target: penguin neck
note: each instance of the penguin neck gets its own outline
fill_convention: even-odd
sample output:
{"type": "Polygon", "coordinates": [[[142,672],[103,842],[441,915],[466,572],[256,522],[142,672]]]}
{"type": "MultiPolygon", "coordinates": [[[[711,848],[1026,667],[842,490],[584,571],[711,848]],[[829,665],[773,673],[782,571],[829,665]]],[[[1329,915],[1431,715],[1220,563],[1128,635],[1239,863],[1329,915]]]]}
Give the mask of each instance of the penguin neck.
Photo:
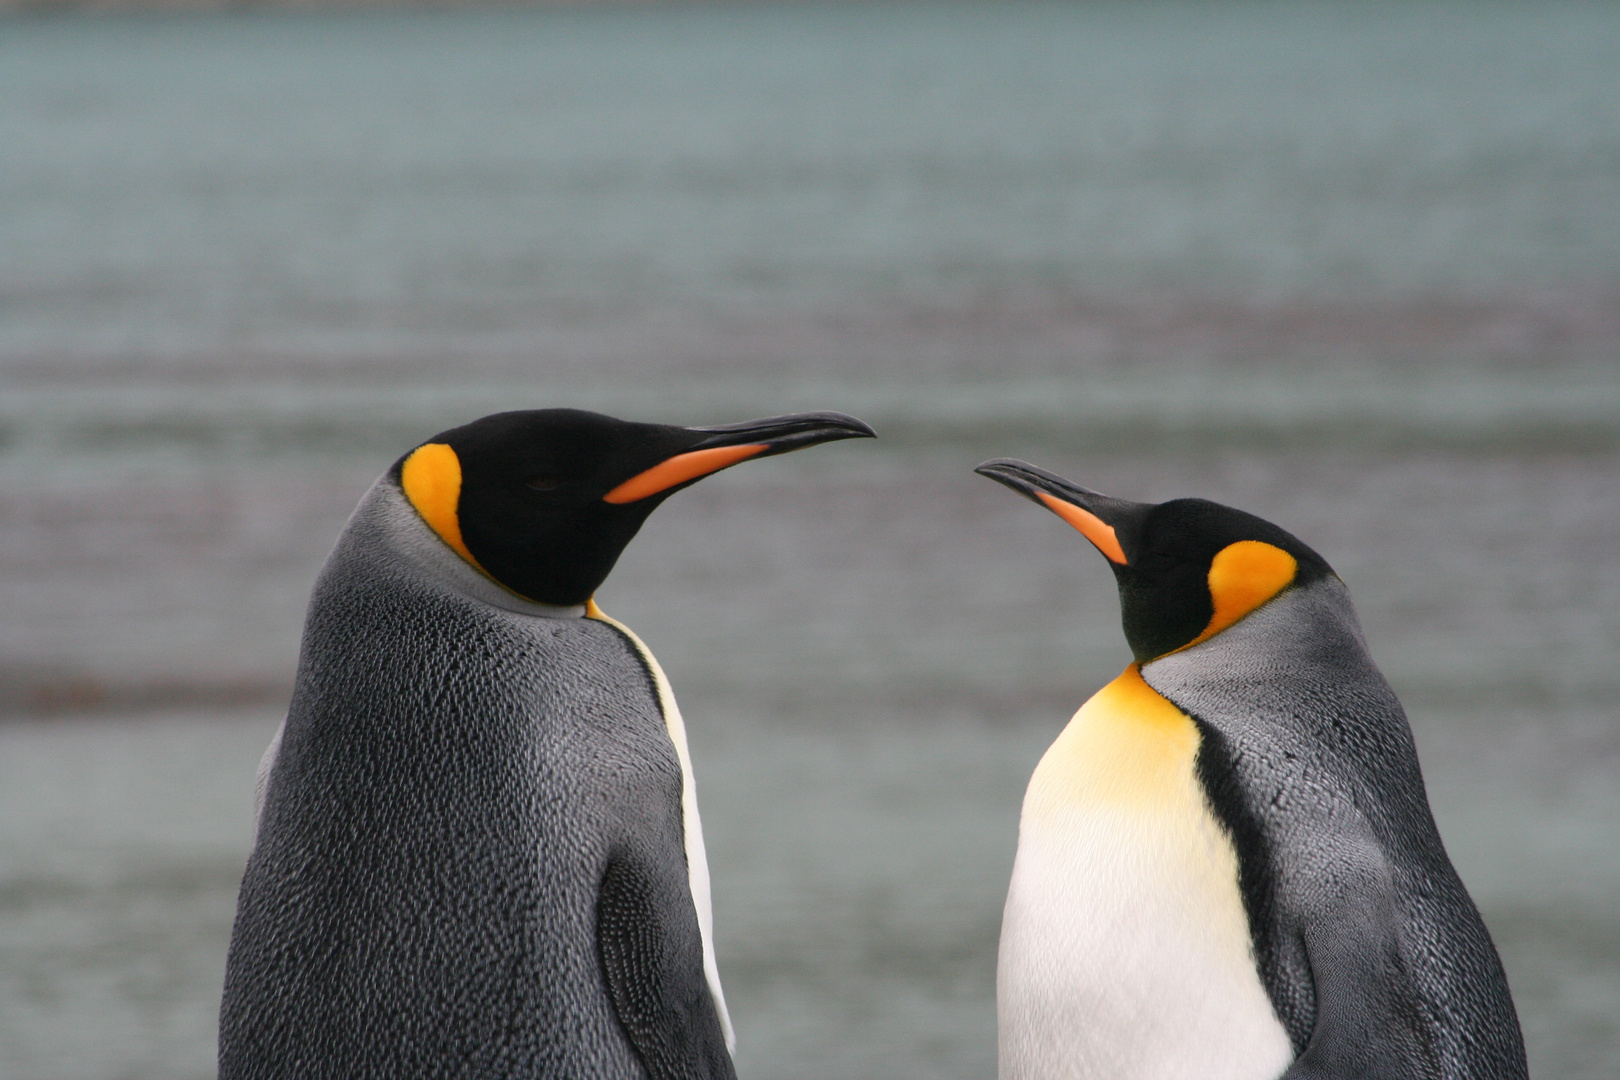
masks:
{"type": "Polygon", "coordinates": [[[550,619],[584,618],[587,610],[586,604],[562,606],[533,601],[514,593],[492,580],[451,549],[423,520],[396,485],[386,478],[379,479],[354,516],[372,518],[397,553],[435,580],[471,599],[512,613],[550,619]]]}
{"type": "Polygon", "coordinates": [[[1196,687],[1226,686],[1229,693],[1244,694],[1239,687],[1274,678],[1274,672],[1286,671],[1296,683],[1308,674],[1328,685],[1342,684],[1348,672],[1380,681],[1345,585],[1336,575],[1331,574],[1286,590],[1209,639],[1141,664],[1142,677],[1157,691],[1197,713],[1184,696],[1196,687]]]}

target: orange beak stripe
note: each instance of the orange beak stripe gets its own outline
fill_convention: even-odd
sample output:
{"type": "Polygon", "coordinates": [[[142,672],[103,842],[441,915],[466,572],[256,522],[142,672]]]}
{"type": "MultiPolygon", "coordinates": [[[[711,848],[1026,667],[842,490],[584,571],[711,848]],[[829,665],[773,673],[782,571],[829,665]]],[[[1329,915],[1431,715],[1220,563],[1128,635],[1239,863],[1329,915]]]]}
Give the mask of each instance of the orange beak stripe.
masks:
{"type": "Polygon", "coordinates": [[[767,449],[766,443],[701,449],[677,455],[660,463],[617,486],[604,497],[604,501],[613,504],[627,504],[654,495],[686,482],[715,472],[753,456],[767,449]]]}
{"type": "Polygon", "coordinates": [[[1047,507],[1081,533],[1112,561],[1121,565],[1127,565],[1127,559],[1117,538],[1115,529],[1090,512],[1042,491],[1035,491],[1036,495],[1047,507]]]}

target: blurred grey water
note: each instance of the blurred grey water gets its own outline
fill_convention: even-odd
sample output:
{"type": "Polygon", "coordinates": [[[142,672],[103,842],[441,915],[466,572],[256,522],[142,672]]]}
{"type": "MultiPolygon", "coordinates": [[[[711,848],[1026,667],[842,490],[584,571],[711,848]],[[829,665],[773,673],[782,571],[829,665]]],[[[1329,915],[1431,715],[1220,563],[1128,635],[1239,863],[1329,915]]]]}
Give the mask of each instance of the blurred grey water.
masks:
{"type": "Polygon", "coordinates": [[[1375,654],[1409,707],[1443,833],[1504,951],[1539,1079],[1613,1077],[1620,1057],[1620,675],[1620,8],[1439,4],[802,5],[333,15],[0,19],[0,806],[0,1078],[208,1076],[224,948],[249,826],[252,773],[289,683],[307,589],[346,514],[375,475],[421,437],[498,408],[569,404],[645,419],[705,424],[810,407],[854,411],[884,436],[739,468],[688,490],[655,513],[599,597],[659,653],[687,713],[714,871],[719,952],[745,1077],[985,1077],[994,1071],[993,954],[1022,784],[1071,710],[1127,662],[1109,574],[1069,529],[968,471],[988,455],[1021,455],[1103,490],[1143,500],[1202,494],[1273,518],[1322,551],[1352,586],[1375,654]]]}

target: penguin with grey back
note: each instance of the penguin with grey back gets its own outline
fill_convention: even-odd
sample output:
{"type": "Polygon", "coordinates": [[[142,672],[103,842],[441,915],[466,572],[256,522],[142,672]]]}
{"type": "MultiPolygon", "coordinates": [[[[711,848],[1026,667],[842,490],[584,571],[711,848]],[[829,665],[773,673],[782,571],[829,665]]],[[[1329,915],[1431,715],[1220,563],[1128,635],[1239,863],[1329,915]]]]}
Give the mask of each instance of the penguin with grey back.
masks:
{"type": "Polygon", "coordinates": [[[1194,1080],[1416,1080],[1518,1080],[1528,1075],[1521,1035],[1501,963],[1478,912],[1446,855],[1428,805],[1409,725],[1400,704],[1370,658],[1346,588],[1322,558],[1287,532],[1252,515],[1197,498],[1145,505],[1100,495],[1023,462],[997,458],[975,470],[1057,513],[1104,553],[1117,579],[1125,634],[1136,662],[1083,706],[1038,764],[1026,794],[997,967],[1001,1080],[1194,1080]]]}
{"type": "Polygon", "coordinates": [[[219,1056],[221,1080],[414,1077],[693,1080],[733,1077],[730,1028],[714,959],[708,873],[683,723],[662,671],[636,636],[597,609],[591,597],[648,515],[667,495],[729,464],[873,432],[858,420],[833,413],[801,414],[707,429],[631,423],[575,409],[500,413],[438,435],[400,459],[361,501],[319,577],[311,600],[291,707],[261,766],[257,831],[240,890],[221,1007],[219,1056]]]}

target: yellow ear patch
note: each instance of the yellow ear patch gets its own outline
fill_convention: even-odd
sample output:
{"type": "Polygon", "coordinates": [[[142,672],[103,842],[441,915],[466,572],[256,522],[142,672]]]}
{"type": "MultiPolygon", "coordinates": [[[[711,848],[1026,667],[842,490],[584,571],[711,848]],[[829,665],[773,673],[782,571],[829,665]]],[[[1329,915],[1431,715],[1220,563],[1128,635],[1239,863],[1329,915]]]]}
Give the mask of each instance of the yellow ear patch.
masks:
{"type": "Polygon", "coordinates": [[[1214,556],[1208,575],[1208,584],[1214,607],[1213,616],[1204,630],[1184,648],[1200,643],[1232,625],[1277,595],[1293,581],[1297,571],[1297,559],[1274,545],[1246,539],[1229,545],[1214,556]]]}
{"type": "Polygon", "coordinates": [[[469,563],[483,572],[482,568],[465,545],[459,524],[458,507],[462,474],[459,459],[452,447],[446,444],[427,443],[415,450],[406,460],[401,471],[401,487],[407,498],[423,519],[446,544],[469,563]]]}
{"type": "Polygon", "coordinates": [[[1117,537],[1115,529],[1090,512],[1038,489],[1035,493],[1042,503],[1080,532],[1109,559],[1116,564],[1124,565],[1128,562],[1117,537]]]}

